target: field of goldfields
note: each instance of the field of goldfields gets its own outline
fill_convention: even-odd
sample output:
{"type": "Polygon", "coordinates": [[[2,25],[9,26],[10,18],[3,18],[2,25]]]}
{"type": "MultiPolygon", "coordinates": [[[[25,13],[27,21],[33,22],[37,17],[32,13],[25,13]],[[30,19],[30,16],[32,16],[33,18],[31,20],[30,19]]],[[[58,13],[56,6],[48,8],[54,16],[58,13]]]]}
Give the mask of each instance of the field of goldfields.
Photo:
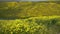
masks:
{"type": "Polygon", "coordinates": [[[0,34],[60,34],[60,16],[41,16],[39,17],[31,17],[26,19],[22,19],[10,20],[0,20],[0,34]]]}

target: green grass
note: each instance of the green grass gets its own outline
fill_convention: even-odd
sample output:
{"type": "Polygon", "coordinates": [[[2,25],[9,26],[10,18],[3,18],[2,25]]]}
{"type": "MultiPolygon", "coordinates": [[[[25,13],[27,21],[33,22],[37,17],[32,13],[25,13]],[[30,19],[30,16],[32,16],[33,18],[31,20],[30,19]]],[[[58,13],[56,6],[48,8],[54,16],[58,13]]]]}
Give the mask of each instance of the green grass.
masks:
{"type": "Polygon", "coordinates": [[[39,17],[31,17],[26,19],[22,19],[10,20],[0,20],[0,34],[60,34],[60,16],[41,16],[39,17]]]}

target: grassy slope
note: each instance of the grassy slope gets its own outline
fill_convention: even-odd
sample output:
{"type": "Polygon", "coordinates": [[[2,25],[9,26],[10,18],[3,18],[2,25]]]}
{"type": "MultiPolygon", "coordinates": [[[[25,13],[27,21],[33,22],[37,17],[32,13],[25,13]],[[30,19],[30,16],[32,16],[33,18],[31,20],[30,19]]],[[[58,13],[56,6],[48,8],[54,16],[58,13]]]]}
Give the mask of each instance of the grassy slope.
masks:
{"type": "Polygon", "coordinates": [[[60,3],[58,2],[0,2],[0,17],[3,18],[1,17],[6,18],[20,18],[25,17],[38,16],[45,16],[43,15],[47,16],[56,15],[60,15],[60,3]]]}
{"type": "Polygon", "coordinates": [[[50,17],[44,16],[45,17],[42,16],[40,17],[33,17],[26,19],[22,19],[10,20],[0,20],[0,34],[60,34],[60,16],[48,16],[50,17]]]}

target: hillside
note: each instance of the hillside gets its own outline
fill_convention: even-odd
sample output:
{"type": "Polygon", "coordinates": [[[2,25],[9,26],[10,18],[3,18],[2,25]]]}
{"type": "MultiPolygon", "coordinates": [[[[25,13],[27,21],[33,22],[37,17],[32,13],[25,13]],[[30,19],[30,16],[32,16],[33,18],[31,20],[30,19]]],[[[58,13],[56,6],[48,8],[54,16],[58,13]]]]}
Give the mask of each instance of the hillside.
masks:
{"type": "Polygon", "coordinates": [[[47,16],[58,15],[59,17],[60,13],[60,2],[0,2],[0,18],[23,18],[27,17],[25,18],[36,16],[47,16]]]}

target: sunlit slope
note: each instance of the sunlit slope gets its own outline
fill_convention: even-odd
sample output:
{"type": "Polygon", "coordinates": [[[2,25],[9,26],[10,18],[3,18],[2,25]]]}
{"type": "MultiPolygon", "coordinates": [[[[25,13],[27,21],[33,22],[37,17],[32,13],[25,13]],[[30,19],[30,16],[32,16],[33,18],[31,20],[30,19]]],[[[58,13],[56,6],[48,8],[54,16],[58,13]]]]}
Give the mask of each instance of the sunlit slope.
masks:
{"type": "Polygon", "coordinates": [[[22,21],[22,19],[10,20],[0,20],[0,34],[59,34],[60,32],[60,17],[58,16],[59,17],[53,16],[47,16],[49,17],[45,16],[40,16],[42,17],[32,17],[27,19],[23,19],[22,21]]]}
{"type": "Polygon", "coordinates": [[[45,16],[43,15],[47,16],[56,15],[60,15],[60,3],[58,2],[0,2],[0,17],[3,18],[17,18],[24,17],[37,16],[45,16]]]}

